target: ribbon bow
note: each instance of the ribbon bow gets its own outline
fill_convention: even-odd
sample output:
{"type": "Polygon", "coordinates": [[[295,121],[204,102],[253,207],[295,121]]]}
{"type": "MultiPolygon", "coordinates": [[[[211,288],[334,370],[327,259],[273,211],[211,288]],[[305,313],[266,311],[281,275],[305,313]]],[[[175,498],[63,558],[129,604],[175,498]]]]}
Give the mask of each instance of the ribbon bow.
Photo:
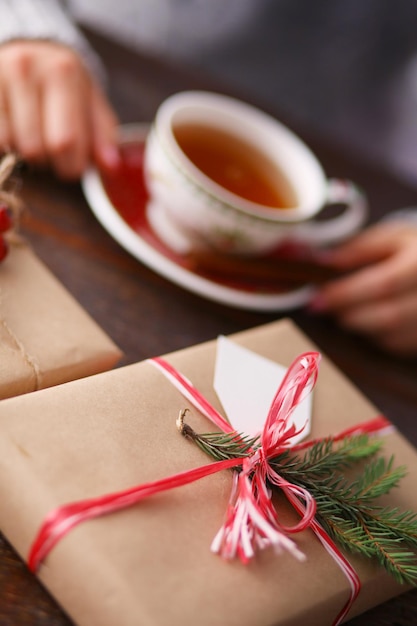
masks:
{"type": "Polygon", "coordinates": [[[256,548],[264,549],[270,546],[278,553],[287,550],[300,560],[304,560],[304,555],[287,535],[299,532],[310,526],[316,512],[316,502],[308,491],[283,479],[268,462],[290,447],[292,438],[305,428],[297,431],[291,419],[294,410],[312,390],[317,378],[320,355],[314,351],[302,355],[291,365],[271,404],[261,435],[261,445],[249,456],[243,460],[241,473],[235,472],[232,492],[225,522],[213,541],[212,550],[229,559],[238,556],[245,563],[254,556],[256,548]],[[291,503],[297,498],[297,512],[302,511],[301,519],[296,525],[289,527],[280,523],[277,513],[271,501],[271,492],[267,487],[267,480],[281,489],[291,503]]]}

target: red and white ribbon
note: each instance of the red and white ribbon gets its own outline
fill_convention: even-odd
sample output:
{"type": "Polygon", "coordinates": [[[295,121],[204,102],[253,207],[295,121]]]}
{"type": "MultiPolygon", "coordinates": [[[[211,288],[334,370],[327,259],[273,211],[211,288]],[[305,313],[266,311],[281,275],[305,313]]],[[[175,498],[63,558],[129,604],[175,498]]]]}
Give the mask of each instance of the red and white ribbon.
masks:
{"type": "MultiPolygon", "coordinates": [[[[224,523],[212,543],[212,550],[228,560],[237,557],[246,563],[255,555],[256,550],[270,547],[277,553],[287,550],[297,558],[304,561],[305,557],[290,536],[309,528],[313,531],[348,579],[350,588],[349,598],[334,622],[334,626],[339,625],[349,611],[360,590],[360,579],[353,568],[315,518],[316,502],[308,490],[287,481],[269,464],[272,459],[287,449],[300,450],[313,445],[315,440],[291,446],[291,439],[297,432],[291,420],[293,411],[313,388],[317,378],[320,355],[316,352],[306,352],[298,357],[290,367],[273,400],[260,439],[261,445],[248,456],[215,462],[156,481],[140,485],[118,492],[65,505],[50,512],[41,527],[31,547],[28,563],[31,570],[35,571],[60,539],[81,522],[131,506],[154,494],[188,484],[225,469],[241,468],[233,473],[233,487],[224,523]],[[280,522],[278,514],[271,501],[271,491],[267,486],[267,481],[279,487],[301,518],[294,526],[287,527],[280,522]]],[[[234,432],[233,427],[202,395],[189,380],[161,357],[148,360],[162,372],[189,401],[194,406],[224,432],[234,432]]],[[[337,440],[357,434],[385,432],[386,428],[393,428],[385,418],[379,417],[346,430],[330,438],[337,440]]]]}

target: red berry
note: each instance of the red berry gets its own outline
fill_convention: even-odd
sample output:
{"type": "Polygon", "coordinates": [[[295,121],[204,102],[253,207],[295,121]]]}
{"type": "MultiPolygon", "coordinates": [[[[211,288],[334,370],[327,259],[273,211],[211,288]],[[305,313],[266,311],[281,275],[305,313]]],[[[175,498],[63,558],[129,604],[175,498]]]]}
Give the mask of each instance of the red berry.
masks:
{"type": "Polygon", "coordinates": [[[1,235],[0,238],[0,262],[4,260],[8,253],[8,245],[4,238],[1,235]]]}
{"type": "Polygon", "coordinates": [[[0,233],[1,233],[5,232],[11,228],[13,224],[12,217],[11,213],[9,209],[6,205],[2,204],[1,206],[0,204],[0,233]]]}

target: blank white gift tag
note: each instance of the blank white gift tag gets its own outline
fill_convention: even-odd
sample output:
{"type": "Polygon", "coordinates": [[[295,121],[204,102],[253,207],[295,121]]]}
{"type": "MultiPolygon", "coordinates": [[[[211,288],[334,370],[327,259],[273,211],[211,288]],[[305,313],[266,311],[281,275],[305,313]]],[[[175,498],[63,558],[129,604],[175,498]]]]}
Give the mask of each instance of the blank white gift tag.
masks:
{"type": "MultiPolygon", "coordinates": [[[[237,344],[223,336],[219,336],[217,340],[217,350],[214,379],[214,388],[230,422],[235,430],[250,436],[254,436],[261,432],[273,399],[288,369],[237,344]]],[[[305,425],[304,431],[290,440],[292,444],[298,443],[310,433],[312,405],[312,394],[309,394],[296,408],[293,412],[291,422],[295,423],[297,430],[305,425]]]]}

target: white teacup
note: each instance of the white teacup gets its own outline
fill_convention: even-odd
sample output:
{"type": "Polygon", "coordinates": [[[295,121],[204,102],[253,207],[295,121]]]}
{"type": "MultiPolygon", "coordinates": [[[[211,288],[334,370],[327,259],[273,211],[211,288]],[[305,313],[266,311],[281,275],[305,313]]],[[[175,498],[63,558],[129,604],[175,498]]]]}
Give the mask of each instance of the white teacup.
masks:
{"type": "Polygon", "coordinates": [[[267,253],[290,241],[315,246],[324,246],[342,241],[361,228],[367,216],[367,203],[365,197],[352,182],[326,178],[322,167],[313,153],[298,137],[274,118],[243,102],[215,93],[192,91],[175,94],[163,102],[158,110],[146,143],[144,169],[150,199],[147,209],[147,216],[154,230],[167,245],[181,254],[207,246],[223,252],[260,255],[267,253]],[[325,206],[334,203],[345,205],[342,213],[326,220],[314,220],[325,206]],[[211,155],[206,162],[208,151],[211,155]]]}

